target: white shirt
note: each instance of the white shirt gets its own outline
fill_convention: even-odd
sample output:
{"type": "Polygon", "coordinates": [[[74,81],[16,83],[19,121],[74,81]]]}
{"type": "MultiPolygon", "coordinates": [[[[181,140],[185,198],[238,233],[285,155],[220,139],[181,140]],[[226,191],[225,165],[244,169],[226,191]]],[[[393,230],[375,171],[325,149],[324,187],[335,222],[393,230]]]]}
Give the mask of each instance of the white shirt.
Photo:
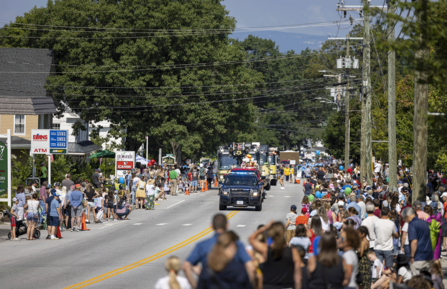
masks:
{"type": "MultiPolygon", "coordinates": [[[[155,289],[169,289],[171,288],[169,284],[169,276],[165,276],[167,277],[160,278],[155,285],[155,289]]],[[[188,281],[185,277],[179,276],[176,277],[181,289],[191,289],[191,287],[188,281]]]]}
{"type": "Polygon", "coordinates": [[[374,230],[376,236],[376,240],[374,249],[376,250],[387,251],[391,251],[394,249],[393,242],[393,234],[395,231],[395,224],[391,220],[385,219],[380,219],[375,222],[374,230]]]}
{"type": "Polygon", "coordinates": [[[404,244],[405,245],[409,245],[408,227],[408,222],[405,222],[402,228],[402,231],[407,233],[406,238],[404,244]]]}
{"type": "Polygon", "coordinates": [[[383,265],[378,258],[374,261],[372,268],[372,274],[371,278],[380,278],[382,272],[383,266],[383,265]],[[377,268],[379,268],[379,273],[377,276],[377,268]]]}
{"type": "Polygon", "coordinates": [[[330,223],[329,225],[329,219],[327,223],[325,223],[322,217],[320,217],[322,228],[323,231],[327,232],[329,231],[329,227],[330,223]]]}
{"type": "Polygon", "coordinates": [[[364,202],[362,201],[358,202],[357,205],[361,208],[361,212],[360,216],[363,221],[366,217],[366,206],[364,202]]]}
{"type": "Polygon", "coordinates": [[[398,276],[403,276],[403,282],[405,282],[411,279],[412,278],[412,274],[404,265],[403,267],[399,268],[398,272],[398,276]]]}
{"type": "Polygon", "coordinates": [[[151,195],[155,195],[154,185],[150,184],[147,184],[146,187],[146,195],[150,196],[151,195]]]}
{"type": "Polygon", "coordinates": [[[375,169],[374,170],[375,174],[376,173],[380,172],[381,168],[381,164],[379,163],[375,163],[374,166],[375,169]]]}
{"type": "Polygon", "coordinates": [[[28,213],[38,214],[39,201],[35,200],[29,200],[27,201],[28,209],[28,213]]]}
{"type": "Polygon", "coordinates": [[[362,226],[364,226],[368,229],[370,238],[369,240],[370,242],[370,248],[374,248],[375,246],[375,241],[376,237],[375,230],[375,224],[378,219],[379,221],[379,218],[374,215],[373,216],[369,216],[362,221],[362,226]]]}

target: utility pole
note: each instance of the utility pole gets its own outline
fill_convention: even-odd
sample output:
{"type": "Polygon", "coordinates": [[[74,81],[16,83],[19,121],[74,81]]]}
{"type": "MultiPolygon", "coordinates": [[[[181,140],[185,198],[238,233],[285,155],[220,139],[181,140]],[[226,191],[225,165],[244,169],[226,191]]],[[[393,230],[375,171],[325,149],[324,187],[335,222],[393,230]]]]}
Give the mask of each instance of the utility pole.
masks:
{"type": "Polygon", "coordinates": [[[362,118],[361,141],[361,159],[360,163],[361,167],[361,181],[366,177],[368,186],[372,186],[372,176],[373,172],[372,167],[372,145],[371,122],[371,92],[370,69],[370,42],[369,19],[367,9],[371,7],[387,10],[387,7],[377,6],[369,6],[369,0],[363,0],[363,6],[346,6],[342,0],[337,6],[337,11],[343,11],[346,17],[347,11],[359,11],[363,17],[364,25],[364,34],[363,41],[364,39],[363,52],[363,69],[362,74],[363,78],[362,95],[362,118]]]}
{"type": "MultiPolygon", "coordinates": [[[[396,141],[396,109],[395,80],[395,53],[394,49],[390,49],[388,56],[388,139],[389,161],[389,183],[390,191],[397,191],[397,164],[396,141]]],[[[388,43],[394,43],[395,40],[394,21],[389,24],[390,28],[388,32],[389,33],[388,38],[388,43]]],[[[394,9],[392,5],[392,1],[387,0],[388,14],[394,14],[394,9]]]]}
{"type": "MultiPolygon", "coordinates": [[[[344,168],[347,170],[349,166],[349,155],[350,157],[349,151],[350,145],[349,147],[350,135],[350,126],[349,119],[350,115],[349,113],[350,89],[349,82],[350,74],[349,72],[351,65],[345,65],[346,71],[347,85],[345,93],[345,157],[344,168]]],[[[347,35],[346,56],[346,61],[350,62],[349,52],[350,46],[349,34],[347,35]]]]}
{"type": "MultiPolygon", "coordinates": [[[[417,50],[415,55],[416,59],[415,80],[414,95],[414,109],[413,132],[413,188],[412,201],[416,200],[425,201],[426,189],[427,148],[428,128],[428,124],[427,120],[428,114],[428,75],[424,64],[428,61],[429,51],[425,44],[425,35],[422,31],[419,40],[420,49],[417,50]]],[[[417,0],[423,5],[419,8],[415,11],[416,21],[420,27],[425,28],[427,24],[427,10],[428,0],[417,0]]]]}
{"type": "MultiPolygon", "coordinates": [[[[371,97],[370,65],[370,38],[369,15],[367,11],[369,4],[369,0],[364,0],[364,7],[363,11],[364,17],[364,36],[363,59],[363,90],[365,101],[364,112],[362,105],[362,110],[365,115],[364,130],[362,126],[362,136],[364,133],[364,152],[363,152],[367,183],[370,186],[372,186],[372,144],[371,121],[371,108],[372,104],[371,97]]],[[[360,171],[364,171],[363,167],[360,171]]],[[[363,114],[362,119],[363,121],[363,114]]]]}

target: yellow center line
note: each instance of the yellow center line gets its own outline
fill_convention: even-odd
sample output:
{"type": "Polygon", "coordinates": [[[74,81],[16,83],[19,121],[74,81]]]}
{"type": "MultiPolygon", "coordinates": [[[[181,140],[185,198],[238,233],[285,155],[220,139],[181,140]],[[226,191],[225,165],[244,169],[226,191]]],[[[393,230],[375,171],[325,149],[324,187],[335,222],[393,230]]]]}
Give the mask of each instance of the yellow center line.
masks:
{"type": "MultiPolygon", "coordinates": [[[[214,230],[210,227],[205,230],[182,242],[167,249],[156,254],[136,262],[114,270],[96,277],[68,287],[65,289],[79,288],[83,288],[104,280],[120,274],[125,272],[156,260],[171,253],[192,243],[208,234],[214,230]]],[[[227,219],[230,219],[239,212],[237,211],[233,211],[227,214],[227,219]]]]}

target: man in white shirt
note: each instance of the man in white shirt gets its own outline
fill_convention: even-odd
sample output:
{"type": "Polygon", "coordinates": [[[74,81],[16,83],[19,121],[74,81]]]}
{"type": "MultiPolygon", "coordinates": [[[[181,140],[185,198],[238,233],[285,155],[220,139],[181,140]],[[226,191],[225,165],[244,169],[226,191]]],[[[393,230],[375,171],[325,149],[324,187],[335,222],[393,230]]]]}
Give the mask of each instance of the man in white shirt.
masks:
{"type": "Polygon", "coordinates": [[[381,162],[379,159],[379,161],[374,163],[374,172],[377,173],[381,172],[382,164],[381,166],[381,162]]]}
{"type": "Polygon", "coordinates": [[[393,255],[392,255],[394,247],[393,244],[393,238],[397,236],[395,232],[395,223],[388,219],[390,211],[388,207],[383,206],[381,212],[381,218],[375,222],[374,229],[376,238],[374,250],[377,256],[382,263],[384,259],[386,268],[392,268],[393,264],[393,255]]]}
{"type": "Polygon", "coordinates": [[[364,226],[368,229],[369,233],[370,249],[374,249],[375,245],[375,241],[376,237],[375,232],[375,224],[378,219],[379,221],[379,218],[374,215],[375,208],[374,204],[370,203],[369,202],[366,206],[366,212],[369,216],[362,221],[362,226],[364,226]]]}
{"type": "Polygon", "coordinates": [[[357,205],[361,208],[360,217],[363,221],[366,217],[366,204],[364,202],[364,197],[362,195],[358,194],[357,196],[356,194],[356,199],[357,205]]]}

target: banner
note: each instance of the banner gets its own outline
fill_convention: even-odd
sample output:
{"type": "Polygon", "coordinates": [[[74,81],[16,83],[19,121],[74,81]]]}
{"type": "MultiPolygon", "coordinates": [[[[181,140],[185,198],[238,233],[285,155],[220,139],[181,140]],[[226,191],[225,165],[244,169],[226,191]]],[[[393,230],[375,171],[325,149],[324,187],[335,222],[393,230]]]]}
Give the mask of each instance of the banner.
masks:
{"type": "Polygon", "coordinates": [[[8,160],[8,151],[6,145],[2,142],[0,142],[0,195],[6,194],[8,191],[8,160]]]}

